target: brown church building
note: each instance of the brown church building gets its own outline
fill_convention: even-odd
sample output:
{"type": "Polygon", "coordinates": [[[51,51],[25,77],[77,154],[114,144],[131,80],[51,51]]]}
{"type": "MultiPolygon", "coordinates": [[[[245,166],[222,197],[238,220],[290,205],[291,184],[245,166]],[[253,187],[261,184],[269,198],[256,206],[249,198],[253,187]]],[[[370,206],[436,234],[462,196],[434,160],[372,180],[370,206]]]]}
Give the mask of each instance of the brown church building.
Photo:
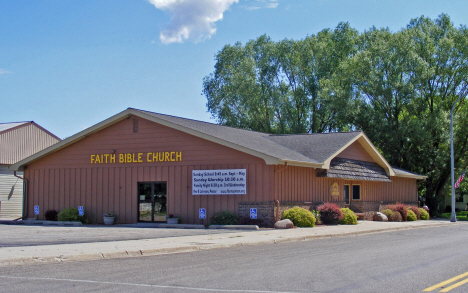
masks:
{"type": "Polygon", "coordinates": [[[11,170],[24,171],[25,185],[24,217],[42,219],[46,211],[52,209],[59,211],[65,208],[82,206],[86,217],[92,223],[103,223],[103,213],[115,212],[117,223],[164,222],[169,214],[179,215],[182,223],[201,224],[200,216],[205,211],[206,218],[203,223],[209,225],[209,218],[219,212],[228,210],[249,218],[250,209],[254,207],[258,218],[269,224],[274,221],[276,212],[297,205],[312,208],[323,202],[335,202],[359,212],[377,210],[380,204],[392,202],[418,203],[417,181],[426,177],[390,166],[363,132],[284,135],[275,135],[239,129],[130,108],[29,157],[11,166],[11,170]]]}

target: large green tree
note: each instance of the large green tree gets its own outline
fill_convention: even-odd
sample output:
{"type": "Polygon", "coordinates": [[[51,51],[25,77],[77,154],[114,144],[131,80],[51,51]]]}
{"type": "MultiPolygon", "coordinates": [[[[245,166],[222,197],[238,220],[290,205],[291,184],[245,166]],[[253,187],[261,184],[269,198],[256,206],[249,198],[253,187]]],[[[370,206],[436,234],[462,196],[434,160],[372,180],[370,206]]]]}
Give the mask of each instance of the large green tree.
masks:
{"type": "Polygon", "coordinates": [[[358,54],[347,61],[346,66],[354,88],[355,100],[359,101],[358,111],[354,118],[353,124],[366,132],[392,165],[423,174],[429,177],[420,187],[432,209],[437,209],[443,201],[443,190],[450,178],[450,130],[449,126],[450,112],[452,105],[459,97],[463,98],[454,110],[455,163],[458,166],[468,154],[467,103],[464,98],[468,95],[468,52],[467,47],[468,35],[465,27],[455,28],[447,15],[442,15],[435,20],[423,17],[411,21],[407,28],[393,34],[386,29],[378,30],[374,28],[362,34],[363,42],[358,54]]]}
{"type": "Polygon", "coordinates": [[[204,79],[203,92],[206,96],[208,109],[220,124],[271,133],[297,133],[345,130],[350,126],[343,119],[341,109],[347,105],[348,101],[344,95],[338,96],[329,94],[325,89],[342,63],[357,51],[356,40],[359,34],[346,23],[342,23],[334,30],[327,29],[299,41],[287,40],[275,42],[265,35],[249,42],[244,46],[239,43],[227,45],[217,53],[215,71],[204,79]]]}
{"type": "Polygon", "coordinates": [[[216,56],[215,71],[204,79],[204,93],[208,99],[207,108],[221,124],[270,133],[306,133],[341,131],[358,128],[365,132],[392,165],[429,176],[420,186],[420,191],[432,209],[436,210],[443,201],[443,191],[450,178],[450,112],[453,102],[461,98],[454,111],[455,162],[457,170],[463,169],[468,162],[468,103],[465,99],[468,94],[468,30],[465,26],[455,27],[446,14],[434,20],[424,17],[411,20],[407,27],[397,32],[386,29],[372,28],[360,34],[346,23],[341,23],[333,30],[327,29],[298,41],[286,40],[275,42],[265,35],[244,45],[238,43],[233,46],[227,45],[216,56]]]}

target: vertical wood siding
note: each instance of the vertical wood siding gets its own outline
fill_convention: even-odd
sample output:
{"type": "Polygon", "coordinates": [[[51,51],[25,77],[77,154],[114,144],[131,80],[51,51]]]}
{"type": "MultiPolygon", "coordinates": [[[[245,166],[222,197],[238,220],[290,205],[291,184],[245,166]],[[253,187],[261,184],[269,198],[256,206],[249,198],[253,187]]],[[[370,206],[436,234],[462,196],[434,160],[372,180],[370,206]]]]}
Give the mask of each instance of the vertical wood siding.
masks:
{"type": "Polygon", "coordinates": [[[375,162],[373,159],[362,146],[357,140],[353,143],[335,157],[358,160],[362,161],[375,162]]]}
{"type": "Polygon", "coordinates": [[[309,168],[289,166],[281,171],[284,166],[275,166],[275,199],[282,201],[314,202],[319,201],[332,201],[330,194],[330,187],[335,182],[339,183],[340,197],[339,201],[343,201],[343,189],[345,184],[351,185],[356,184],[361,185],[361,201],[395,201],[404,202],[417,201],[417,185],[415,179],[395,177],[391,177],[392,182],[362,181],[331,178],[316,177],[316,170],[309,168]]]}
{"type": "Polygon", "coordinates": [[[41,213],[40,220],[47,209],[63,210],[62,208],[84,206],[86,218],[92,223],[103,223],[102,214],[108,212],[116,212],[119,223],[135,223],[138,219],[138,182],[146,182],[167,181],[167,203],[168,213],[179,214],[184,223],[199,223],[198,208],[207,208],[207,219],[221,211],[227,210],[238,212],[238,201],[262,201],[271,200],[273,173],[273,166],[266,165],[263,160],[170,128],[139,118],[139,129],[138,133],[133,133],[133,119],[124,120],[44,158],[33,163],[26,168],[25,175],[31,183],[31,187],[29,191],[27,213],[33,215],[33,205],[40,205],[41,213]],[[192,170],[227,169],[240,169],[247,168],[247,195],[192,195],[192,170]],[[116,154],[125,153],[176,151],[182,151],[182,161],[176,162],[97,164],[90,164],[90,154],[112,153],[115,149],[116,154]]]}
{"type": "Polygon", "coordinates": [[[0,134],[0,164],[11,165],[46,148],[60,141],[30,122],[28,125],[13,129],[0,134]]]}

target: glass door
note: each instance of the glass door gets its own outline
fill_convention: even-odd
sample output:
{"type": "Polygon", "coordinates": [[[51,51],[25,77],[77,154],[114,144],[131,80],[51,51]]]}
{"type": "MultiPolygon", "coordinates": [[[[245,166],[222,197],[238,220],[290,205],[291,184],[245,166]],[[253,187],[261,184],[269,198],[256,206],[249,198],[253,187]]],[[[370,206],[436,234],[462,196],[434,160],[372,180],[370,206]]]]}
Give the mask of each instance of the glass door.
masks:
{"type": "Polygon", "coordinates": [[[350,186],[346,184],[345,186],[344,184],[344,199],[345,205],[350,205],[350,186]]]}
{"type": "Polygon", "coordinates": [[[166,222],[167,209],[166,202],[167,197],[166,192],[166,182],[150,182],[146,183],[138,183],[139,199],[139,215],[138,222],[166,222]]]}

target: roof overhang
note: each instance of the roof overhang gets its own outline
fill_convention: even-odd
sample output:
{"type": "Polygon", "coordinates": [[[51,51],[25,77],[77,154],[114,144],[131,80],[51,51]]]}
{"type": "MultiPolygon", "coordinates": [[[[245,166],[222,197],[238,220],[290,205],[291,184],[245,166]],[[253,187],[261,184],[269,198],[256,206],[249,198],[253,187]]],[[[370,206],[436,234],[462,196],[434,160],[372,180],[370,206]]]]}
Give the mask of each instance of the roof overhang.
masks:
{"type": "Polygon", "coordinates": [[[103,129],[119,122],[125,119],[129,119],[132,115],[140,117],[171,128],[199,137],[204,139],[251,155],[263,159],[267,165],[277,165],[282,163],[281,158],[277,158],[245,147],[201,132],[173,123],[131,108],[125,110],[95,125],[90,127],[39,152],[12,165],[8,168],[11,170],[24,170],[25,166],[48,155],[58,151],[87,137],[103,129]]]}
{"type": "Polygon", "coordinates": [[[324,163],[323,166],[324,169],[329,169],[331,160],[357,140],[361,145],[377,164],[379,164],[385,171],[388,176],[395,176],[395,172],[388,162],[385,159],[375,147],[366,135],[362,131],[360,134],[351,140],[327,159],[324,163]]]}

